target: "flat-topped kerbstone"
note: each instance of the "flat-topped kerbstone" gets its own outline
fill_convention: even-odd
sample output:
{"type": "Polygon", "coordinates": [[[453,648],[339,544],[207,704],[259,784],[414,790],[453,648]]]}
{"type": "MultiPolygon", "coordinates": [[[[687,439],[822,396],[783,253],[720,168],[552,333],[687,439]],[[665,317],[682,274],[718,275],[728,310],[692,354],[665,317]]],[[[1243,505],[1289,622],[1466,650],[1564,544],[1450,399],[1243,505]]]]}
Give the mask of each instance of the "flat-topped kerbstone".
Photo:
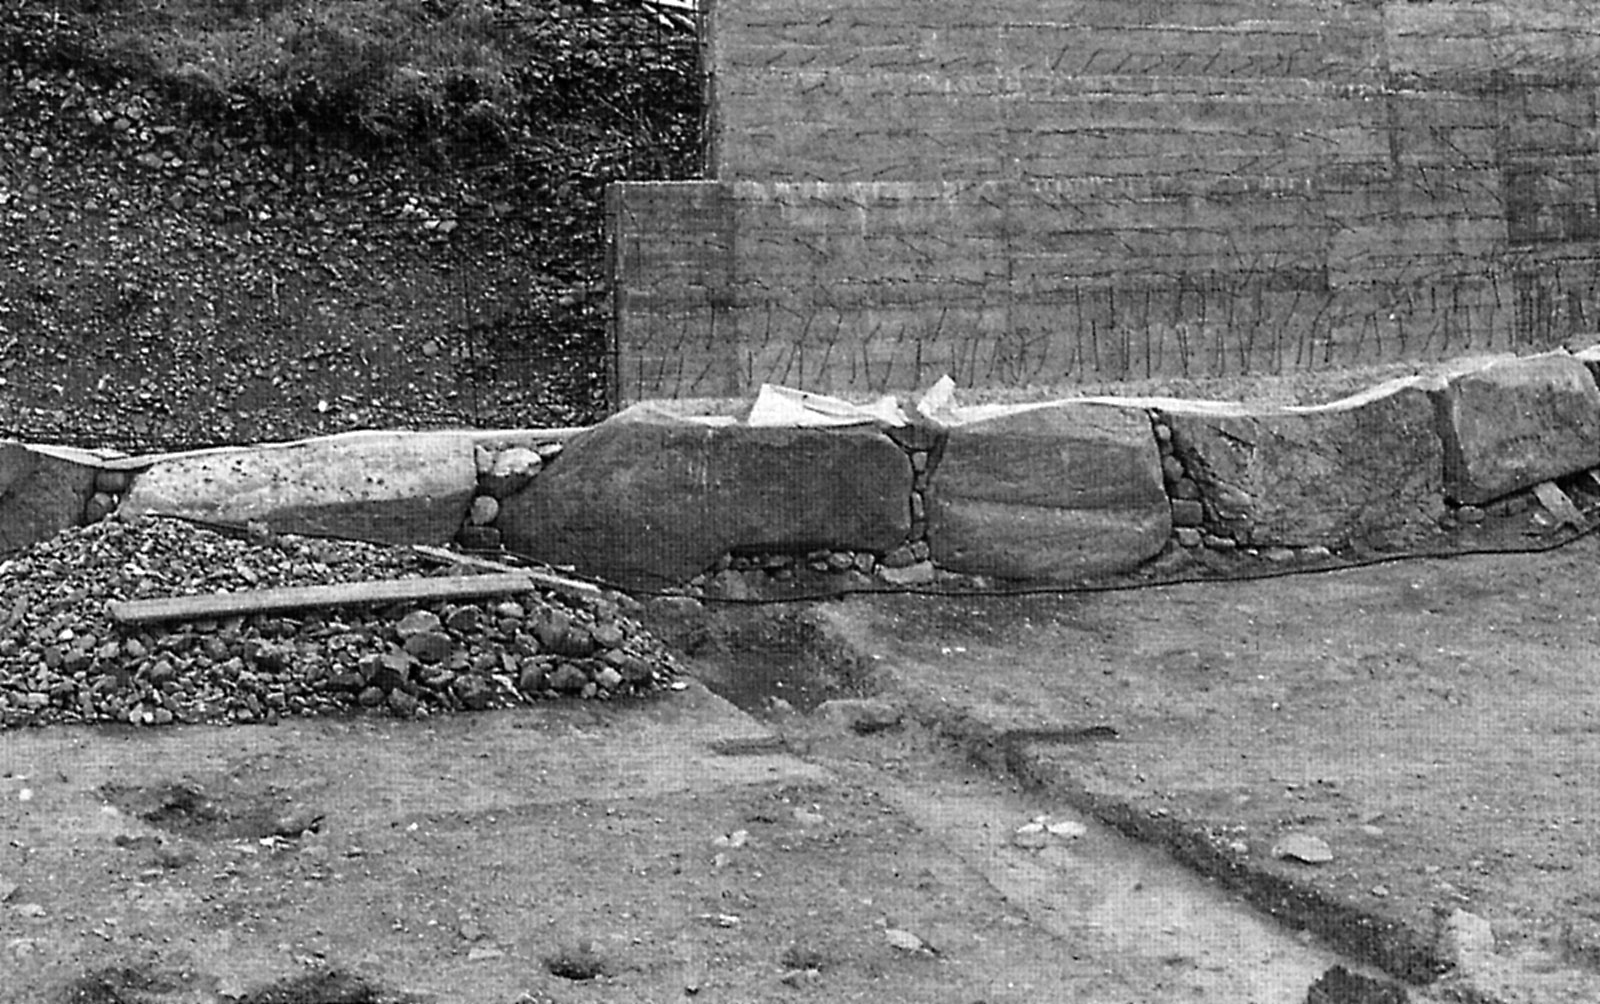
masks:
{"type": "Polygon", "coordinates": [[[1257,545],[1399,548],[1434,532],[1443,513],[1443,448],[1434,426],[1434,403],[1421,381],[1405,377],[1326,405],[1265,408],[1216,402],[1148,401],[1172,432],[1172,448],[1200,492],[1209,522],[1257,545]]]}
{"type": "Polygon", "coordinates": [[[935,564],[953,571],[1014,579],[1059,581],[1132,568],[1160,552],[1170,532],[1170,507],[1162,485],[1160,459],[1146,412],[1107,404],[1066,401],[1036,405],[960,407],[942,415],[949,426],[940,461],[930,481],[928,493],[928,538],[935,564]]]}
{"type": "Polygon", "coordinates": [[[523,489],[503,499],[497,523],[508,549],[551,564],[575,566],[580,572],[635,587],[678,584],[700,572],[728,550],[801,551],[823,547],[882,552],[903,542],[910,528],[908,499],[913,481],[909,458],[876,428],[747,427],[729,415],[693,414],[648,403],[636,406],[567,441],[563,454],[523,489]]]}
{"type": "Polygon", "coordinates": [[[1433,379],[1429,385],[1438,407],[1440,432],[1444,440],[1445,490],[1449,497],[1464,504],[1478,504],[1542,482],[1600,465],[1600,389],[1584,360],[1563,351],[1519,358],[1499,359],[1433,379]]]}
{"type": "Polygon", "coordinates": [[[458,433],[371,432],[249,448],[236,448],[162,457],[136,476],[118,510],[125,515],[170,515],[231,524],[259,522],[278,532],[333,535],[395,544],[442,544],[451,541],[460,529],[476,489],[476,468],[472,437],[458,433]]]}

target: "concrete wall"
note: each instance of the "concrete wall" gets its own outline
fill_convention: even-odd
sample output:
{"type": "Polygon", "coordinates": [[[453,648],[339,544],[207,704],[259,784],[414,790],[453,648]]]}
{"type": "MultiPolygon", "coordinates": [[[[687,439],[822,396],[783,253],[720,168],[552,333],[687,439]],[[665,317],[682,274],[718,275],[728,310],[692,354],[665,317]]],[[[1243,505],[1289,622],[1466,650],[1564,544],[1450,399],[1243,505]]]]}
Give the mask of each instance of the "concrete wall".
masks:
{"type": "Polygon", "coordinates": [[[669,182],[641,185],[615,185],[608,192],[608,216],[613,222],[612,258],[614,329],[629,335],[614,345],[612,400],[654,396],[656,387],[704,387],[707,394],[737,394],[742,382],[734,370],[736,356],[724,349],[734,335],[728,305],[731,294],[734,224],[730,192],[717,183],[669,182]]]}
{"type": "Polygon", "coordinates": [[[620,397],[723,395],[769,381],[834,392],[911,388],[947,371],[965,386],[1001,386],[1269,372],[1546,347],[1600,326],[1600,128],[1595,99],[1600,36],[1591,5],[1577,2],[1213,2],[866,0],[845,6],[808,0],[717,0],[711,16],[717,159],[714,185],[622,185],[613,204],[618,257],[617,368],[620,397]]]}

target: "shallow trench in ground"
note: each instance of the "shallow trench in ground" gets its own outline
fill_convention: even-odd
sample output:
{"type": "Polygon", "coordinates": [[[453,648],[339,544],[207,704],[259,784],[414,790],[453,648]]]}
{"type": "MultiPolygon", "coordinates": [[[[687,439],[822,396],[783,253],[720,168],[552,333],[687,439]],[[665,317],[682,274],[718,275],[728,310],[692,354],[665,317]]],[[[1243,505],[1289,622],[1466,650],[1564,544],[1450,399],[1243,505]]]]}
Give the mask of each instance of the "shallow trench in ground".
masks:
{"type": "Polygon", "coordinates": [[[1095,595],[857,597],[812,608],[832,642],[850,649],[885,696],[968,746],[996,768],[1158,847],[1250,898],[1259,907],[1401,977],[1430,983],[1430,991],[1474,1001],[1600,1001],[1600,863],[1592,836],[1600,822],[1591,778],[1599,752],[1593,584],[1600,539],[1590,532],[1548,547],[1549,533],[1527,526],[1523,545],[1540,549],[1423,557],[1268,580],[1182,584],[1095,595]],[[1320,863],[1297,861],[1276,852],[1288,837],[1316,837],[1332,854],[1320,863]]]}
{"type": "MultiPolygon", "coordinates": [[[[1381,970],[1248,905],[1243,897],[1182,865],[1160,848],[1130,838],[1061,800],[990,748],[980,734],[925,718],[891,727],[829,728],[817,716],[830,717],[829,700],[866,698],[892,685],[874,670],[872,658],[810,609],[789,606],[685,608],[676,604],[656,607],[651,626],[692,659],[694,672],[709,688],[775,729],[792,746],[840,777],[888,774],[887,798],[1052,938],[1075,958],[1102,960],[1134,1000],[1302,1001],[1311,985],[1337,983],[1352,1003],[1387,1000],[1397,983],[1381,970]],[[1065,840],[1047,831],[1042,844],[1019,853],[1016,828],[1031,821],[1062,825],[1065,840]],[[1001,786],[975,785],[962,760],[1000,779],[1001,786]]],[[[1412,1000],[1426,999],[1427,992],[1411,986],[1412,1000]]]]}

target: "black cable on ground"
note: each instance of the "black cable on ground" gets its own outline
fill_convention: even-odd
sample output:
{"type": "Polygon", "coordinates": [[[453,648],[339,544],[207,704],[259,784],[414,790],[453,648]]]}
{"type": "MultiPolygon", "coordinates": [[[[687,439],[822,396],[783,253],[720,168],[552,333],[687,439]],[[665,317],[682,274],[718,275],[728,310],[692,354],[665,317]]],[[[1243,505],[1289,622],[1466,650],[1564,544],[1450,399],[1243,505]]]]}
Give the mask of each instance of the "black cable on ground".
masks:
{"type": "MultiPolygon", "coordinates": [[[[1554,552],[1600,531],[1600,521],[1595,522],[1559,540],[1521,547],[1481,547],[1442,551],[1419,551],[1374,555],[1313,566],[1297,566],[1246,571],[1239,574],[1183,576],[1158,580],[1018,586],[1003,588],[940,588],[925,586],[845,586],[834,590],[766,597],[733,597],[702,595],[689,597],[703,603],[736,606],[766,606],[827,601],[854,595],[909,595],[948,598],[1000,598],[1043,595],[1070,595],[1127,592],[1195,584],[1216,584],[1267,580],[1354,570],[1409,561],[1448,559],[1492,555],[1530,555],[1554,552]]],[[[689,595],[680,591],[631,587],[567,570],[558,570],[558,574],[636,598],[683,598],[689,595]]],[[[548,566],[512,552],[497,552],[501,561],[509,557],[526,564],[548,566]]]]}
{"type": "MultiPolygon", "coordinates": [[[[556,567],[510,551],[461,552],[516,566],[551,570],[553,574],[635,598],[694,599],[701,603],[751,607],[821,602],[856,595],[878,596],[909,595],[942,598],[1003,598],[1046,595],[1080,595],[1128,592],[1196,584],[1222,585],[1355,570],[1410,561],[1441,560],[1494,555],[1534,555],[1554,552],[1600,532],[1600,518],[1562,539],[1520,547],[1477,547],[1443,551],[1413,551],[1373,555],[1311,566],[1297,566],[1245,571],[1239,574],[1179,576],[1171,579],[956,589],[921,586],[845,586],[833,590],[763,597],[692,596],[682,591],[625,586],[600,577],[556,567]]],[[[235,537],[255,539],[256,534],[239,525],[180,515],[153,514],[235,537]]],[[[388,546],[387,542],[330,534],[303,533],[297,536],[388,546]]]]}

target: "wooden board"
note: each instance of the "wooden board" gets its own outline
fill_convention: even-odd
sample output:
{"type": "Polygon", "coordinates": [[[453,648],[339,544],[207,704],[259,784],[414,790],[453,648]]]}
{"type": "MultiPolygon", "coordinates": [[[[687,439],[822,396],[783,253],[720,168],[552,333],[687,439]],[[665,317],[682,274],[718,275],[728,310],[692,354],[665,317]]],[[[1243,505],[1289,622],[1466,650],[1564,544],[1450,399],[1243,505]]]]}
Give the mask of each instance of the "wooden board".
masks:
{"type": "Polygon", "coordinates": [[[520,571],[508,573],[395,580],[377,580],[319,586],[283,587],[239,592],[112,602],[108,605],[113,620],[126,625],[178,620],[207,619],[301,609],[401,602],[418,602],[530,592],[536,587],[533,577],[520,571]]]}
{"type": "Polygon", "coordinates": [[[520,568],[502,563],[429,545],[412,545],[413,551],[435,561],[503,572],[514,572],[528,575],[540,586],[549,590],[582,599],[599,599],[602,595],[602,590],[593,584],[567,578],[540,570],[520,568]]]}

